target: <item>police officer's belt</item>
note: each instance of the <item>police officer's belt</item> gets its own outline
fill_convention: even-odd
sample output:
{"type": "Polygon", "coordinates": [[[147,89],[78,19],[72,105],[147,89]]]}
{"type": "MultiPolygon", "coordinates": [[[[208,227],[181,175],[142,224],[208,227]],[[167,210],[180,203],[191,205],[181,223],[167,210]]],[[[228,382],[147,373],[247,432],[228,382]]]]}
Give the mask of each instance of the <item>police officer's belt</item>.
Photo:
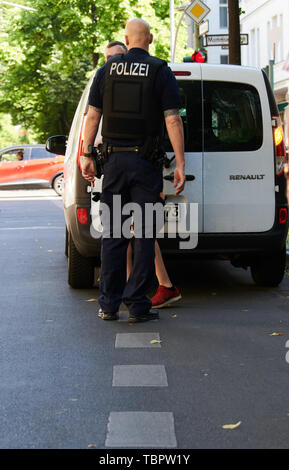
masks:
{"type": "Polygon", "coordinates": [[[108,146],[107,149],[107,151],[109,154],[113,152],[139,152],[140,150],[141,149],[137,146],[131,147],[124,147],[112,146],[108,146]]]}

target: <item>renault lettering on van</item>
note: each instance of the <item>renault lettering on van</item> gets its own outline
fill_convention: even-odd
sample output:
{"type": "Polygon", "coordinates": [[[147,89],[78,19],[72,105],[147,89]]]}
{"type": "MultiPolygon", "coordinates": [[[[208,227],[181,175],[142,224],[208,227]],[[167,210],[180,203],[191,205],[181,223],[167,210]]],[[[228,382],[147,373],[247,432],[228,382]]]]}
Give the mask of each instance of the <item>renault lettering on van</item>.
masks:
{"type": "Polygon", "coordinates": [[[263,180],[265,176],[265,174],[260,174],[262,175],[230,175],[230,180],[263,180]]]}

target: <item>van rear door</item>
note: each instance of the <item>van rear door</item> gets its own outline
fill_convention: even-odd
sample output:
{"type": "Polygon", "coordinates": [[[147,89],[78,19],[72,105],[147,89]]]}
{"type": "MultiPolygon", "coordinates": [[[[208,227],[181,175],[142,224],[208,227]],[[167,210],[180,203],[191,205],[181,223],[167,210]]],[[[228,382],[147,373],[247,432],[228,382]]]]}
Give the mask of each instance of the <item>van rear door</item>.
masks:
{"type": "MultiPolygon", "coordinates": [[[[172,68],[177,80],[182,100],[182,107],[180,111],[184,127],[185,152],[186,168],[185,168],[187,179],[184,191],[178,196],[174,196],[175,190],[173,183],[172,177],[176,164],[173,151],[167,136],[165,141],[167,157],[172,161],[170,167],[164,170],[164,190],[167,205],[182,203],[194,203],[198,204],[198,227],[194,227],[194,231],[203,232],[203,196],[202,153],[202,102],[201,79],[201,69],[199,64],[172,64],[172,68]]],[[[186,213],[180,211],[178,216],[186,218],[186,213]]]]}
{"type": "Polygon", "coordinates": [[[219,67],[207,65],[202,67],[204,106],[204,150],[203,173],[204,203],[204,233],[214,233],[263,232],[271,229],[274,223],[275,213],[275,175],[271,115],[264,80],[261,71],[254,69],[230,66],[219,67]]]}

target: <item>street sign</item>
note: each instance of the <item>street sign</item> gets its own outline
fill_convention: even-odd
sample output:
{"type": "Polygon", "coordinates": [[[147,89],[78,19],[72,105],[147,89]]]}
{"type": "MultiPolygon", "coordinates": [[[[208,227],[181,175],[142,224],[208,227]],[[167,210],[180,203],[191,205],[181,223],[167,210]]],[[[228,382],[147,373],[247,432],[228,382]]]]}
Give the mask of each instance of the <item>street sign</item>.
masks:
{"type": "Polygon", "coordinates": [[[200,0],[194,0],[185,10],[185,12],[195,23],[200,24],[210,11],[210,9],[205,3],[200,0]]]}
{"type": "Polygon", "coordinates": [[[208,33],[209,29],[209,20],[207,20],[205,21],[201,23],[200,22],[199,29],[199,35],[202,36],[206,35],[208,33]]]}
{"type": "MultiPolygon", "coordinates": [[[[228,46],[229,44],[229,36],[228,34],[225,34],[221,35],[206,35],[204,38],[204,45],[205,47],[212,46],[228,46]]],[[[248,34],[241,34],[240,37],[240,41],[241,45],[248,45],[249,41],[248,34]]]]}

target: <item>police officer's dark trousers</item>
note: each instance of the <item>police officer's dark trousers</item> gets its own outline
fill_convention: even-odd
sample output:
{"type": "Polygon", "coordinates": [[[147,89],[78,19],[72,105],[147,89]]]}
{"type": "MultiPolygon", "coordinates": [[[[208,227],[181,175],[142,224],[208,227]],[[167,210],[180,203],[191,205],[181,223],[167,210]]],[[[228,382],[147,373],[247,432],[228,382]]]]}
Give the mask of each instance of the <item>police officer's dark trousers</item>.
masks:
{"type": "MultiPolygon", "coordinates": [[[[162,189],[162,171],[156,168],[148,161],[143,159],[135,152],[117,152],[110,155],[104,169],[104,175],[101,200],[109,209],[110,215],[109,220],[110,228],[106,227],[107,217],[102,217],[102,221],[106,235],[102,237],[101,260],[100,287],[101,295],[99,299],[100,306],[105,313],[116,313],[122,301],[127,305],[131,316],[136,316],[148,312],[151,307],[151,302],[146,296],[153,288],[155,273],[154,256],[155,238],[147,238],[143,236],[134,240],[134,258],[133,267],[128,281],[126,281],[126,264],[127,250],[130,240],[122,235],[121,230],[113,234],[115,227],[120,222],[115,222],[115,217],[120,218],[120,212],[126,203],[132,202],[136,203],[142,208],[143,218],[143,228],[145,224],[144,216],[146,203],[153,203],[160,202],[160,193],[162,189]],[[120,196],[117,201],[114,196],[120,196]],[[110,237],[106,236],[109,231],[110,237]]],[[[130,223],[131,217],[125,214],[120,221],[130,223]]]]}

